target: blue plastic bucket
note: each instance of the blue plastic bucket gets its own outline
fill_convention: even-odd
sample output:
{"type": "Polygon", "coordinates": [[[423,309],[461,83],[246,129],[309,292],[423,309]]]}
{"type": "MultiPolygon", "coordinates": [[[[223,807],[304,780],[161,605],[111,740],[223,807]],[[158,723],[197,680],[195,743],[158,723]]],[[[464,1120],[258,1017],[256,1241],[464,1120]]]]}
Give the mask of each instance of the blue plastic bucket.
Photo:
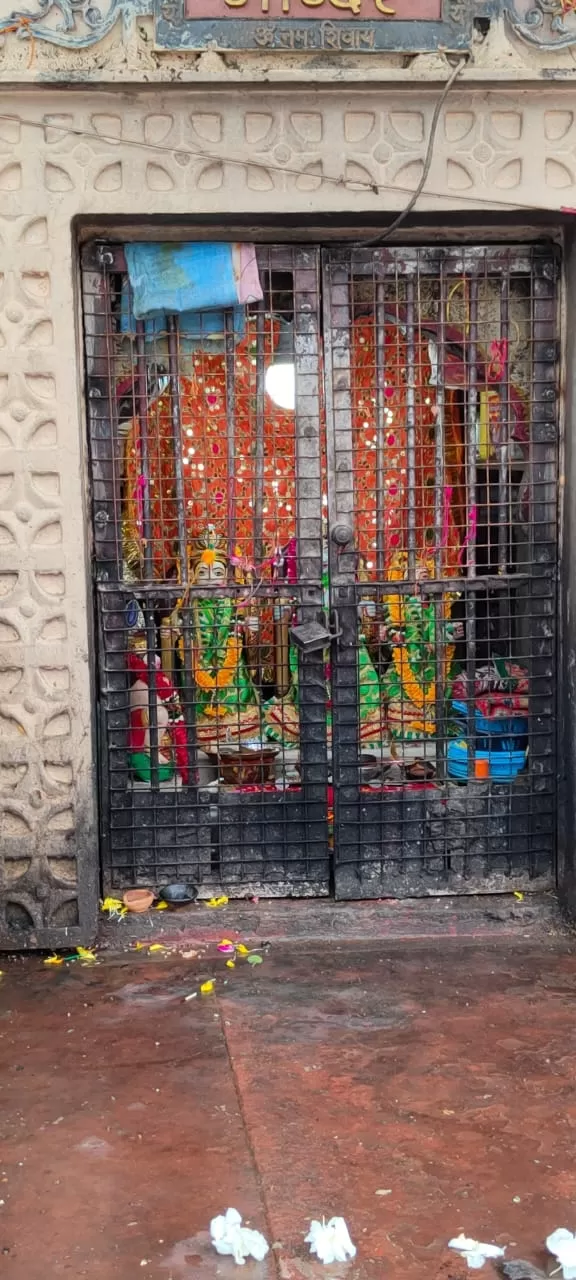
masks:
{"type": "MultiPolygon", "coordinates": [[[[477,744],[478,750],[495,751],[502,749],[510,752],[523,751],[527,748],[528,728],[528,719],[523,716],[488,718],[475,711],[475,727],[480,739],[477,744]],[[499,740],[505,738],[505,743],[499,740]]],[[[460,717],[467,716],[467,708],[465,703],[455,700],[452,705],[460,717]]],[[[459,719],[459,724],[462,730],[466,732],[466,724],[459,719]]]]}
{"type": "MultiPolygon", "coordinates": [[[[496,750],[476,750],[475,760],[488,760],[489,766],[490,779],[496,782],[505,783],[513,782],[525,765],[526,759],[526,750],[507,750],[500,747],[496,750]]],[[[457,740],[449,743],[447,751],[447,768],[449,776],[462,781],[468,781],[468,746],[465,740],[457,740]]]]}

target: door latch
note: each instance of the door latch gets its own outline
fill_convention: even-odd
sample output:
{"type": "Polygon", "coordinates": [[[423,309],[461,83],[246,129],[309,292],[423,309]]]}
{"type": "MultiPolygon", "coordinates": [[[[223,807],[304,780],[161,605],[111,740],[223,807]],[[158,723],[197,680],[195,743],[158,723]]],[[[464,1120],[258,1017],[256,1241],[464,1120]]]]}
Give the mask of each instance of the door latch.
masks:
{"type": "Polygon", "coordinates": [[[337,619],[334,619],[332,629],[320,622],[313,621],[295,625],[289,631],[290,638],[298,649],[304,653],[311,653],[323,650],[337,640],[341,634],[337,624],[337,619]]]}

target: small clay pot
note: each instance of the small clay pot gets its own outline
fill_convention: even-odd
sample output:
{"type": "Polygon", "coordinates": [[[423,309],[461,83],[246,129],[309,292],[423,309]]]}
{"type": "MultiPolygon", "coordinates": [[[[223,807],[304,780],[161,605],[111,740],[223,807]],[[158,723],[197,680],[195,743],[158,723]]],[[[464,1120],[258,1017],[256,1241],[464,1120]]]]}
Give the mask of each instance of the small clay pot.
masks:
{"type": "Polygon", "coordinates": [[[133,889],[125,892],[123,896],[123,903],[128,910],[135,913],[142,913],[148,910],[152,905],[154,901],[154,894],[151,890],[143,889],[133,889]]]}

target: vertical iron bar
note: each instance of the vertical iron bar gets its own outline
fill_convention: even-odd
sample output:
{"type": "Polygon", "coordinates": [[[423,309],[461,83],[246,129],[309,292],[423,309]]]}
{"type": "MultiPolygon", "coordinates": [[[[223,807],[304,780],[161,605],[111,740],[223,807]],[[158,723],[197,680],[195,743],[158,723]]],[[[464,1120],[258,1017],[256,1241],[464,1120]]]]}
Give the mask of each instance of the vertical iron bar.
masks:
{"type": "MultiPolygon", "coordinates": [[[[235,388],[235,350],[234,317],[232,310],[225,310],[225,356],[227,467],[227,528],[229,552],[233,555],[236,542],[235,483],[236,415],[235,388]]],[[[229,561],[228,572],[234,577],[233,567],[229,561]]],[[[258,564],[260,559],[256,558],[258,564]]]]}
{"type": "MultiPolygon", "coordinates": [[[[126,664],[125,600],[122,591],[121,481],[115,451],[118,445],[118,419],[112,374],[111,350],[113,321],[111,281],[98,245],[90,244],[82,251],[82,273],[89,456],[91,473],[94,551],[93,575],[96,600],[97,626],[96,645],[98,701],[99,821],[102,861],[102,880],[107,891],[112,885],[113,864],[112,793],[123,803],[128,787],[129,679],[126,664]],[[111,580],[117,588],[108,596],[105,589],[111,580]],[[102,512],[103,520],[96,518],[102,512]]],[[[97,867],[87,877],[83,843],[78,850],[78,868],[80,923],[84,925],[89,917],[91,929],[97,914],[97,867]]],[[[90,844],[86,855],[91,857],[90,844]]]]}
{"type": "Polygon", "coordinates": [[[257,307],[256,370],[256,427],[254,469],[254,560],[257,567],[261,565],[263,557],[263,517],[264,495],[264,427],[265,405],[265,321],[264,302],[258,302],[257,307]]]}
{"type": "Polygon", "coordinates": [[[416,433],[415,406],[415,345],[414,322],[414,306],[415,296],[414,281],[411,276],[407,282],[407,297],[406,316],[407,338],[406,401],[407,442],[408,519],[408,579],[413,582],[416,575],[416,433]]]}
{"type": "MultiPolygon", "coordinates": [[[[320,290],[318,250],[295,249],[293,277],[294,299],[294,354],[296,403],[295,426],[297,565],[299,612],[302,622],[321,621],[323,602],[322,573],[322,463],[320,370],[319,366],[320,290]]],[[[306,829],[307,877],[312,872],[315,878],[324,865],[328,877],[327,783],[328,768],[327,757],[326,691],[324,651],[299,655],[299,708],[301,773],[306,829]]]]}
{"type": "MultiPolygon", "coordinates": [[[[150,492],[150,475],[148,441],[149,431],[148,396],[144,321],[138,320],[136,324],[136,403],[140,427],[141,465],[144,482],[142,489],[142,532],[144,577],[147,584],[153,582],[154,574],[150,492]]],[[[155,654],[156,645],[154,611],[147,594],[143,610],[146,628],[150,751],[151,785],[152,791],[159,788],[159,751],[155,654]]]]}
{"type": "Polygon", "coordinates": [[[149,451],[148,447],[149,435],[148,394],[145,342],[145,322],[139,319],[136,323],[136,404],[140,428],[142,476],[145,482],[142,487],[142,533],[144,578],[147,583],[152,582],[154,577],[150,497],[149,451]]]}
{"type": "MultiPolygon", "coordinates": [[[[510,533],[510,482],[509,477],[510,455],[510,404],[509,323],[510,289],[508,276],[504,275],[501,280],[500,297],[500,306],[501,316],[500,333],[504,358],[504,365],[501,383],[500,420],[500,438],[498,445],[498,574],[503,576],[507,574],[508,566],[508,549],[510,533]]],[[[510,591],[509,585],[506,591],[499,592],[499,630],[500,638],[506,638],[509,627],[508,620],[511,608],[510,591]]],[[[488,482],[488,503],[491,489],[488,482]]]]}
{"type": "MultiPolygon", "coordinates": [[[[470,579],[476,578],[477,487],[476,483],[478,394],[477,383],[478,337],[478,276],[472,272],[470,279],[469,329],[468,340],[468,397],[466,431],[466,489],[467,493],[466,556],[466,576],[470,579]]],[[[476,749],[475,694],[476,648],[476,592],[466,589],[466,655],[467,683],[467,750],[468,778],[474,778],[476,749]]]]}
{"type": "Polygon", "coordinates": [[[444,553],[443,541],[445,506],[445,467],[444,463],[445,445],[444,417],[445,413],[444,366],[445,354],[445,312],[446,304],[444,262],[440,263],[440,319],[438,333],[436,388],[436,412],[434,437],[435,441],[435,575],[439,580],[443,575],[444,553]]]}
{"type": "Polygon", "coordinates": [[[560,265],[552,253],[533,249],[533,331],[532,399],[531,412],[532,460],[532,504],[529,517],[533,532],[533,552],[529,567],[530,579],[530,623],[529,674],[530,680],[529,747],[531,768],[534,780],[530,875],[535,876],[549,861],[555,829],[556,812],[552,819],[552,830],[548,830],[545,818],[547,799],[554,796],[556,788],[553,682],[558,663],[556,628],[558,413],[557,359],[557,286],[560,265]]]}
{"type": "MultiPolygon", "coordinates": [[[[438,335],[436,383],[435,454],[435,577],[439,579],[444,577],[444,561],[446,549],[443,545],[444,540],[446,509],[445,478],[445,399],[444,376],[446,305],[446,289],[443,259],[440,264],[440,311],[438,335]]],[[[444,680],[445,624],[442,593],[441,599],[435,598],[435,719],[436,777],[440,782],[445,778],[445,702],[444,680]]]]}
{"type": "Polygon", "coordinates": [[[336,896],[357,896],[362,874],[360,812],[358,647],[358,612],[355,580],[356,558],[353,551],[354,519],[354,451],[352,405],[352,362],[351,341],[353,266],[349,259],[345,264],[333,262],[328,254],[323,276],[328,498],[329,522],[332,533],[338,526],[348,529],[349,541],[341,550],[330,540],[329,553],[331,602],[336,612],[341,635],[332,648],[332,762],[334,793],[334,847],[336,896]]]}
{"type": "Polygon", "coordinates": [[[377,581],[382,582],[384,575],[384,532],[385,510],[384,490],[385,472],[385,413],[386,409],[385,388],[385,329],[384,284],[378,283],[376,287],[376,405],[376,556],[377,581]]]}
{"type": "Polygon", "coordinates": [[[184,589],[188,586],[189,576],[189,565],[185,507],[185,497],[182,458],[182,430],[180,396],[179,361],[179,331],[177,317],[170,315],[168,319],[168,339],[171,413],[173,438],[172,443],[174,455],[175,491],[177,506],[180,576],[184,589]]]}
{"type": "Polygon", "coordinates": [[[189,783],[194,779],[197,761],[192,643],[190,619],[190,604],[187,591],[190,582],[189,569],[188,535],[186,519],[186,506],[182,452],[182,428],[180,394],[179,345],[179,329],[177,316],[168,316],[168,341],[171,415],[172,419],[175,487],[178,515],[178,531],[180,574],[183,589],[184,601],[181,611],[184,658],[183,669],[183,711],[186,730],[189,783]]]}

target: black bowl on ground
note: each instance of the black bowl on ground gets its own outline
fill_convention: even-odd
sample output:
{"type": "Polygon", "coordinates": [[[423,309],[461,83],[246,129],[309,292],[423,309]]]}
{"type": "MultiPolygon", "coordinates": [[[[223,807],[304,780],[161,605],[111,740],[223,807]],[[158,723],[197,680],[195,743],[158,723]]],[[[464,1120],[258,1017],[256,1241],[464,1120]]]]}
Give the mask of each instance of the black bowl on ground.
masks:
{"type": "Polygon", "coordinates": [[[197,889],[193,886],[182,883],[177,883],[166,886],[158,892],[160,901],[164,901],[171,906],[178,906],[189,905],[195,902],[197,897],[197,889]]]}

